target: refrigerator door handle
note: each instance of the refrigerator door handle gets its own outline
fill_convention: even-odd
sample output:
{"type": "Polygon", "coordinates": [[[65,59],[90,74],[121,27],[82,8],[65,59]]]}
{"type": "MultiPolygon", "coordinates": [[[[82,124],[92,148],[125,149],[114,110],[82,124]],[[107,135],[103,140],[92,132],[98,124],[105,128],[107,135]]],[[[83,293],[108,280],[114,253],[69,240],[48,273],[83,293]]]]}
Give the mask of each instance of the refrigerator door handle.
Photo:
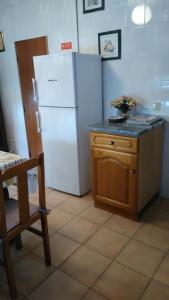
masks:
{"type": "Polygon", "coordinates": [[[37,126],[37,131],[39,134],[42,130],[41,125],[41,121],[40,114],[37,110],[36,112],[36,116],[37,126]]]}
{"type": "Polygon", "coordinates": [[[33,78],[32,78],[33,92],[34,101],[37,102],[39,100],[37,90],[37,81],[33,78]]]}

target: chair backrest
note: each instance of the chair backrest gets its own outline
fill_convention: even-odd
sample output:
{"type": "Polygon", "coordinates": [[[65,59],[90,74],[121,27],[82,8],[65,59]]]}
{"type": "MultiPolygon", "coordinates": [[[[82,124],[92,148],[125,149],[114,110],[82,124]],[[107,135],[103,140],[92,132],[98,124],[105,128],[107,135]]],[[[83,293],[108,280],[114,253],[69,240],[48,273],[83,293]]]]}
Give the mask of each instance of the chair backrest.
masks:
{"type": "Polygon", "coordinates": [[[7,234],[6,212],[4,195],[3,188],[3,183],[14,177],[18,178],[17,179],[18,201],[19,218],[19,222],[18,226],[26,227],[26,224],[29,224],[30,216],[29,193],[28,190],[28,176],[27,172],[31,169],[37,167],[38,169],[38,179],[39,201],[39,205],[41,209],[46,209],[45,196],[45,189],[44,166],[44,156],[42,152],[38,157],[34,157],[26,160],[12,167],[7,169],[4,171],[0,171],[0,236],[4,238],[7,234]]]}

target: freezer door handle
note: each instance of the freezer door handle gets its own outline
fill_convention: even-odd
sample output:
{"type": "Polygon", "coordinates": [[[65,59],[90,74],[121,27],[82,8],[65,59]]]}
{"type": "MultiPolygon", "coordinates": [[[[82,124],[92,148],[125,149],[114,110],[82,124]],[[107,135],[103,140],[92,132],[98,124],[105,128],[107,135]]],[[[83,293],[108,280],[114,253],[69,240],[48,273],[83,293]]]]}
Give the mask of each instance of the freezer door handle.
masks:
{"type": "Polygon", "coordinates": [[[37,110],[36,112],[36,116],[37,126],[37,130],[39,134],[42,130],[41,125],[41,121],[40,114],[37,110]]]}
{"type": "Polygon", "coordinates": [[[37,81],[33,78],[32,78],[33,92],[34,100],[36,103],[39,99],[38,98],[37,85],[37,81]]]}

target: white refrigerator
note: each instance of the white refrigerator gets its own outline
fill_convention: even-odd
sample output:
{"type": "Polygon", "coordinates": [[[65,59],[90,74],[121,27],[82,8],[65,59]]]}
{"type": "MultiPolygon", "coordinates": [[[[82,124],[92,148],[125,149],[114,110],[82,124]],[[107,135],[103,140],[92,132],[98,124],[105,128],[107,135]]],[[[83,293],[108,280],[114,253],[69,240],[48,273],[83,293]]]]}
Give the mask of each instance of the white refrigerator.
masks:
{"type": "Polygon", "coordinates": [[[86,127],[91,124],[102,120],[102,75],[101,58],[99,55],[71,53],[61,54],[38,56],[33,58],[34,63],[35,79],[33,79],[34,96],[34,100],[38,102],[39,112],[37,112],[37,125],[38,129],[41,133],[45,162],[45,169],[46,185],[51,188],[68,193],[80,196],[85,194],[91,189],[90,170],[90,160],[89,137],[86,127]]]}

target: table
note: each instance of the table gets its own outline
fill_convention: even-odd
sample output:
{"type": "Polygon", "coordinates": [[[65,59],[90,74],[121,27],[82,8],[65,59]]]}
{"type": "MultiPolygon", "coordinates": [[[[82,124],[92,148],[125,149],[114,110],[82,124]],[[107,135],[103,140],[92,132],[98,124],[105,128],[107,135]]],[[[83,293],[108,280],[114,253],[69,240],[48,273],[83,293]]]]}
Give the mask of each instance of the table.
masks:
{"type": "MultiPolygon", "coordinates": [[[[19,163],[23,161],[24,159],[20,156],[12,153],[1,151],[0,152],[0,170],[2,171],[10,167],[14,166],[19,163]]],[[[3,187],[5,188],[10,185],[14,183],[14,179],[10,180],[7,180],[9,181],[3,183],[3,187]]]]}
{"type": "MultiPolygon", "coordinates": [[[[14,166],[18,164],[24,160],[21,156],[12,153],[1,151],[0,152],[0,171],[2,171],[6,169],[14,166]]],[[[7,186],[11,185],[15,183],[15,179],[11,179],[13,180],[8,180],[8,181],[3,183],[3,187],[5,200],[8,200],[9,198],[9,194],[7,186]]],[[[1,245],[0,246],[0,261],[2,260],[1,245]]]]}

